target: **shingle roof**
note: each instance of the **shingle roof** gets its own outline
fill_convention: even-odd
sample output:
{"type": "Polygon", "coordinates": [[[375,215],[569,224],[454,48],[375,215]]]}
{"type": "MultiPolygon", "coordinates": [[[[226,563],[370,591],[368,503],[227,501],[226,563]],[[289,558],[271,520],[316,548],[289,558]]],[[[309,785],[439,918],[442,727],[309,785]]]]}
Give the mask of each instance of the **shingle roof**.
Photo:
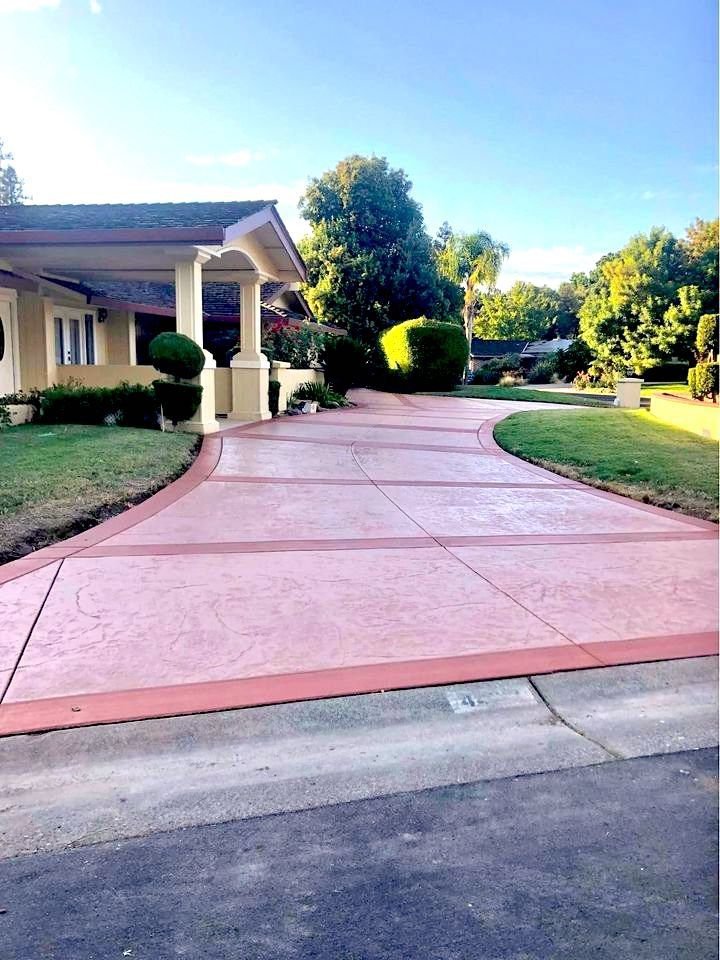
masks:
{"type": "Polygon", "coordinates": [[[562,350],[566,350],[574,341],[571,339],[563,339],[557,338],[552,340],[531,342],[527,344],[524,353],[527,355],[548,355],[562,350]]]}
{"type": "Polygon", "coordinates": [[[473,338],[471,346],[471,355],[474,357],[501,357],[511,353],[521,353],[528,344],[528,340],[497,340],[477,338],[473,338]]]}
{"type": "Polygon", "coordinates": [[[170,203],[115,204],[13,205],[0,206],[0,231],[32,230],[188,228],[210,226],[226,227],[253,214],[276,202],[271,200],[247,201],[170,203]]]}

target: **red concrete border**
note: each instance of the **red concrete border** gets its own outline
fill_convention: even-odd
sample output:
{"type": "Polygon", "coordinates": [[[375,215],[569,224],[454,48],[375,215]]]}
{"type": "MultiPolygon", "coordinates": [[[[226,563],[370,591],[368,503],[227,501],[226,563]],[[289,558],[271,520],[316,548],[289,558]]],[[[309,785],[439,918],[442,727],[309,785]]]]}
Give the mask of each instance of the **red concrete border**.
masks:
{"type": "Polygon", "coordinates": [[[695,634],[593,643],[582,645],[571,644],[443,658],[366,665],[307,672],[90,694],[7,703],[0,706],[0,737],[66,728],[217,711],[286,702],[308,700],[411,688],[593,668],[611,665],[714,655],[718,652],[717,635],[712,633],[695,634]]]}
{"type": "MultiPolygon", "coordinates": [[[[406,449],[460,453],[476,456],[483,455],[491,455],[490,451],[468,447],[460,447],[448,445],[440,445],[374,441],[370,440],[339,440],[323,438],[295,437],[286,435],[255,433],[246,433],[245,436],[254,439],[266,440],[276,442],[289,442],[348,447],[353,441],[356,447],[374,447],[396,449],[406,449]]],[[[231,436],[235,431],[230,431],[231,436]]]]}
{"type": "Polygon", "coordinates": [[[321,551],[384,549],[405,549],[437,547],[438,543],[431,537],[414,537],[320,540],[235,541],[217,542],[96,545],[85,549],[74,557],[159,556],[223,554],[236,554],[278,552],[321,551]]]}

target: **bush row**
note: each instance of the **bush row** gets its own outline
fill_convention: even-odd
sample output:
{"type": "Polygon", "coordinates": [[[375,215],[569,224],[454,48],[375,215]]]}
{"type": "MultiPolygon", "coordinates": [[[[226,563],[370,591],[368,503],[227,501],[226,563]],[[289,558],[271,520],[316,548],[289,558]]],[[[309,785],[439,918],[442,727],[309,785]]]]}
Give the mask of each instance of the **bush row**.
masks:
{"type": "Polygon", "coordinates": [[[688,384],[691,395],[694,399],[703,400],[709,397],[715,400],[719,392],[719,372],[718,361],[713,362],[698,362],[696,366],[688,371],[688,384]]]}

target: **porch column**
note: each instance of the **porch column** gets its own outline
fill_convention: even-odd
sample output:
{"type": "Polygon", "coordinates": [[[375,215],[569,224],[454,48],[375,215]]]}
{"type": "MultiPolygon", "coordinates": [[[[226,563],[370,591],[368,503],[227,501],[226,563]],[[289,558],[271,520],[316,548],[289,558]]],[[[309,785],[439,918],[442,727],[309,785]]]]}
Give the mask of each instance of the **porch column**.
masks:
{"type": "MultiPolygon", "coordinates": [[[[195,250],[188,258],[175,264],[176,331],[187,335],[202,348],[203,344],[202,276],[202,265],[209,259],[209,255],[195,250]]],[[[181,429],[186,432],[205,434],[216,432],[219,428],[215,415],[215,371],[216,363],[212,355],[204,349],[205,365],[199,376],[191,381],[202,386],[203,390],[200,406],[191,420],[183,423],[181,429]]]]}
{"type": "Polygon", "coordinates": [[[250,279],[240,281],[241,286],[240,309],[240,340],[241,350],[231,359],[233,408],[228,417],[233,420],[254,421],[270,419],[268,400],[269,368],[268,360],[261,352],[261,331],[260,278],[256,276],[250,279]]]}

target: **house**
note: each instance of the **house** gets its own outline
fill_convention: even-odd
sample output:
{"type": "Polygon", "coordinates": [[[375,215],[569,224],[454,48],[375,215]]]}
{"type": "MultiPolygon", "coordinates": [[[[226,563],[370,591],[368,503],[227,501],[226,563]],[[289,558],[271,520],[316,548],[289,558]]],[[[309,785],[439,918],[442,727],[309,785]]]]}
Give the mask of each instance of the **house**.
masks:
{"type": "Polygon", "coordinates": [[[143,329],[177,329],[205,347],[206,365],[199,378],[204,387],[201,407],[190,426],[199,433],[216,431],[218,413],[242,421],[268,418],[268,362],[260,350],[263,308],[287,322],[300,323],[312,316],[298,288],[305,277],[305,266],[272,201],[236,201],[224,203],[45,205],[0,206],[0,395],[75,380],[94,386],[112,386],[122,381],[150,383],[158,374],[147,362],[143,329]],[[206,331],[215,324],[225,324],[241,347],[226,367],[219,367],[206,342],[206,331]]]}
{"type": "Polygon", "coordinates": [[[470,369],[474,371],[489,361],[501,358],[510,354],[519,355],[524,366],[530,366],[539,360],[561,350],[566,350],[574,341],[570,339],[556,339],[544,341],[529,341],[525,339],[514,339],[496,340],[473,337],[471,346],[470,369]]]}

